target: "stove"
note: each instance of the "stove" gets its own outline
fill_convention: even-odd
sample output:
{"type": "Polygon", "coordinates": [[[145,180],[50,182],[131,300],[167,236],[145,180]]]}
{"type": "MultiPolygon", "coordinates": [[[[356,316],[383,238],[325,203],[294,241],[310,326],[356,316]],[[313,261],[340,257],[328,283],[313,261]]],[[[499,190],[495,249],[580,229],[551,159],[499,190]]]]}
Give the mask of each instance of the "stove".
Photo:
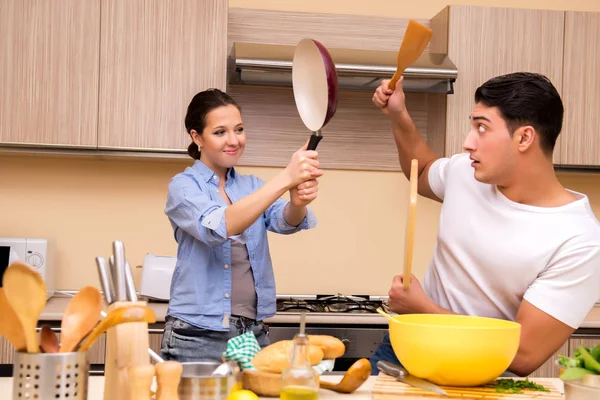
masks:
{"type": "Polygon", "coordinates": [[[388,320],[376,312],[377,308],[381,308],[386,312],[390,312],[387,302],[387,297],[363,295],[337,295],[311,295],[277,296],[277,311],[276,316],[265,321],[269,327],[269,333],[271,342],[282,340],[291,340],[298,331],[301,313],[306,313],[306,333],[311,334],[330,335],[338,338],[346,345],[346,353],[336,360],[334,371],[345,371],[357,360],[361,358],[370,358],[384,336],[388,331],[388,320]]]}
{"type": "Polygon", "coordinates": [[[354,295],[350,296],[339,295],[320,295],[312,296],[288,297],[282,296],[277,299],[277,313],[288,312],[292,312],[343,313],[359,313],[363,314],[372,313],[377,313],[377,308],[381,307],[384,311],[389,312],[386,299],[366,295],[358,296],[354,295]]]}

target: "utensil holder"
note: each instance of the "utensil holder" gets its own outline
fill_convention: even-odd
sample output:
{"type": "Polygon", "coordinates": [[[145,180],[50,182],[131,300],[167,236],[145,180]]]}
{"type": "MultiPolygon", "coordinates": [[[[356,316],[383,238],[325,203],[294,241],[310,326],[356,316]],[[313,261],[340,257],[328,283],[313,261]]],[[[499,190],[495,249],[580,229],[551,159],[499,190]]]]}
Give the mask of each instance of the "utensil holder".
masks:
{"type": "MultiPolygon", "coordinates": [[[[148,324],[144,322],[131,322],[118,325],[109,329],[106,333],[106,348],[105,369],[104,400],[130,400],[129,380],[127,371],[129,367],[151,364],[148,352],[149,342],[148,324]]],[[[141,301],[135,302],[115,302],[108,307],[108,312],[118,308],[134,305],[146,306],[148,303],[141,301]]]]}
{"type": "Polygon", "coordinates": [[[34,354],[22,352],[15,352],[13,375],[13,400],[87,400],[89,369],[89,364],[87,360],[87,353],[83,352],[59,353],[40,353],[34,354]]]}

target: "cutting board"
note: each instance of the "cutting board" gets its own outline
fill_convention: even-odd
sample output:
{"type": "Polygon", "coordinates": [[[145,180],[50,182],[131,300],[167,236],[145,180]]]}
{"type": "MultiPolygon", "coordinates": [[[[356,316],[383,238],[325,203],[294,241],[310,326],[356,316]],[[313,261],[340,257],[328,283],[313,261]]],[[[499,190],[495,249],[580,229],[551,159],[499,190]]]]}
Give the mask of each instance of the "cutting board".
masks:
{"type": "Polygon", "coordinates": [[[565,398],[552,383],[552,379],[534,378],[530,378],[531,381],[542,385],[552,392],[528,391],[524,391],[524,394],[517,394],[497,393],[495,389],[490,387],[474,387],[472,388],[441,386],[449,396],[444,396],[439,394],[410,386],[400,382],[388,375],[380,373],[377,378],[372,390],[372,400],[388,400],[401,398],[401,400],[446,399],[452,399],[475,400],[481,399],[490,400],[525,400],[529,399],[544,400],[562,400],[565,398]]]}

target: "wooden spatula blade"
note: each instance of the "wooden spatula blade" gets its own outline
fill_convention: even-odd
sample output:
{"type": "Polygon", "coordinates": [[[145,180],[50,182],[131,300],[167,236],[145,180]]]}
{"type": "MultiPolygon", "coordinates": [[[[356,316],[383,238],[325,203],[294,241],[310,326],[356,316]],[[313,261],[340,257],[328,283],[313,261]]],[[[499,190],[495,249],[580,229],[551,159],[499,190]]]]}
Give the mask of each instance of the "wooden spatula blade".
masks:
{"type": "Polygon", "coordinates": [[[397,69],[389,84],[390,89],[394,90],[397,82],[402,75],[405,69],[416,61],[421,55],[432,37],[432,30],[424,25],[416,21],[411,19],[408,25],[399,50],[397,58],[397,69]]]}

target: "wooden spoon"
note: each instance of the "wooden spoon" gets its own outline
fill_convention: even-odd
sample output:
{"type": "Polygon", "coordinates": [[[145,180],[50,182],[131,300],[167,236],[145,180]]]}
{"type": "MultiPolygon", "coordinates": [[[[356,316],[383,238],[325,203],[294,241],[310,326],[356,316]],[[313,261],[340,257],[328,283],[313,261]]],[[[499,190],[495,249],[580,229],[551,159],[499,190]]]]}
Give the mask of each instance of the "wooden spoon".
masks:
{"type": "Polygon", "coordinates": [[[59,343],[58,339],[56,335],[49,325],[45,324],[41,326],[40,337],[40,346],[45,353],[55,353],[59,352],[59,343]]]}
{"type": "Polygon", "coordinates": [[[397,69],[389,83],[389,88],[394,90],[397,82],[403,74],[404,70],[418,59],[431,39],[432,33],[431,29],[418,22],[410,19],[402,41],[397,57],[397,69]]]}
{"type": "Polygon", "coordinates": [[[20,262],[13,262],[5,271],[3,277],[3,284],[5,295],[21,323],[24,331],[27,353],[39,353],[39,348],[36,329],[39,317],[45,307],[47,294],[44,282],[40,274],[32,268],[27,265],[20,262]]]}
{"type": "Polygon", "coordinates": [[[156,370],[157,386],[156,400],[179,400],[178,390],[178,386],[181,379],[181,375],[183,367],[178,361],[165,361],[155,365],[156,370]]]}
{"type": "Polygon", "coordinates": [[[377,308],[376,311],[380,314],[384,316],[390,320],[390,321],[397,322],[394,318],[394,317],[390,315],[384,311],[380,308],[377,308]]]}
{"type": "Polygon", "coordinates": [[[418,193],[418,160],[414,158],[411,162],[410,179],[410,193],[409,206],[405,238],[403,287],[405,291],[409,290],[411,281],[411,275],[413,256],[414,238],[414,234],[416,219],[416,209],[418,193]]]}
{"type": "Polygon", "coordinates": [[[0,322],[0,335],[5,337],[13,346],[18,351],[23,351],[26,347],[25,334],[21,322],[8,301],[4,292],[4,289],[0,287],[0,313],[1,317],[0,322]]]}
{"type": "Polygon", "coordinates": [[[155,371],[155,367],[151,364],[146,365],[141,365],[129,367],[127,369],[129,387],[130,399],[135,400],[151,400],[151,387],[155,371]]]}
{"type": "Polygon", "coordinates": [[[351,393],[358,389],[369,377],[371,372],[371,365],[368,359],[363,358],[356,361],[346,372],[342,378],[341,381],[336,384],[326,381],[320,380],[320,388],[326,389],[342,393],[351,393]]]}
{"type": "Polygon", "coordinates": [[[98,323],[102,309],[102,297],[99,291],[93,286],[86,286],[71,298],[63,316],[61,324],[61,342],[60,353],[73,352],[77,345],[94,327],[98,323]]]}
{"type": "Polygon", "coordinates": [[[123,323],[138,322],[142,322],[153,323],[157,321],[153,310],[145,306],[126,306],[124,307],[116,308],[109,312],[105,318],[98,323],[88,336],[84,339],[79,348],[78,351],[83,352],[87,351],[102,333],[115,326],[123,323]]]}

